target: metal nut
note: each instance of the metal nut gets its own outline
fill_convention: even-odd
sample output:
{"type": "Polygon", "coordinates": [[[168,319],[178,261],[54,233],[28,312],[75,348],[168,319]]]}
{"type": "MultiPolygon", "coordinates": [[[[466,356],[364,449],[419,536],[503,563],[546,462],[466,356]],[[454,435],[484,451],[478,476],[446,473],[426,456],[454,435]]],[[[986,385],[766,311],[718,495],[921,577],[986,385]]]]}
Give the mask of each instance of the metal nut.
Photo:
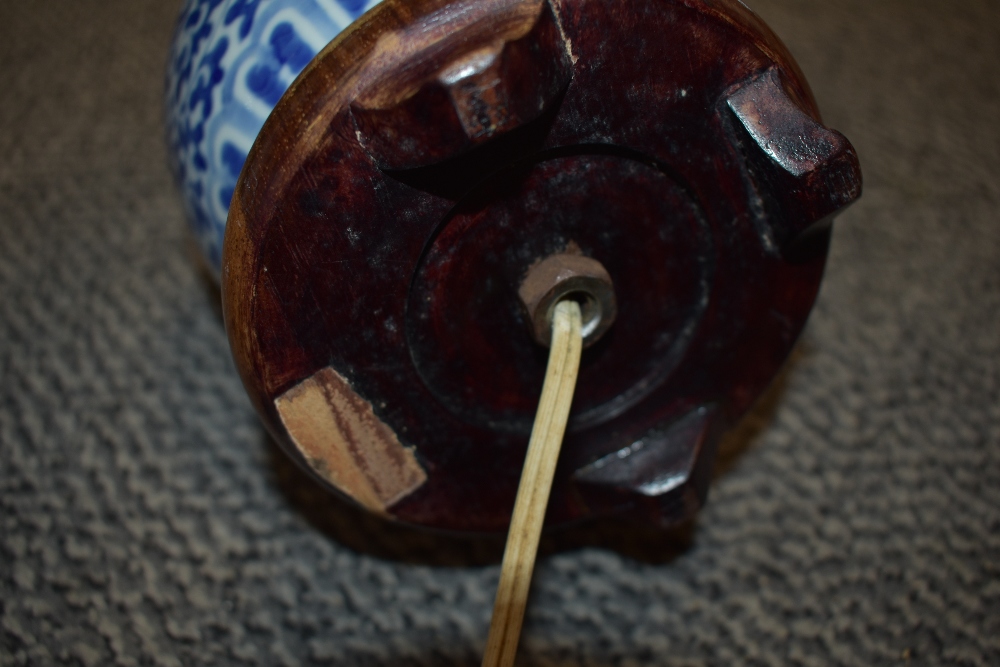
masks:
{"type": "Polygon", "coordinates": [[[528,271],[518,291],[532,335],[538,343],[546,347],[550,345],[553,312],[557,303],[565,298],[579,301],[581,307],[583,342],[584,347],[590,346],[602,337],[616,318],[617,307],[613,284],[609,274],[600,262],[591,258],[574,254],[554,254],[532,266],[528,271]]]}

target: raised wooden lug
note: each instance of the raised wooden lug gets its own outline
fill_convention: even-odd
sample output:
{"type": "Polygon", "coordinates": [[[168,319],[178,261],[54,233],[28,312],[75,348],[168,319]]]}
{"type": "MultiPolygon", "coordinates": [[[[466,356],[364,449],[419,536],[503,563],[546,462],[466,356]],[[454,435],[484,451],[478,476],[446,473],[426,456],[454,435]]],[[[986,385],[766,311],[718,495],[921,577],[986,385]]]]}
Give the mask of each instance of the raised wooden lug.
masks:
{"type": "Polygon", "coordinates": [[[677,516],[692,513],[702,506],[707,496],[717,436],[714,406],[701,406],[672,423],[652,429],[634,442],[583,467],[573,473],[573,478],[584,501],[600,507],[617,507],[657,524],[668,525],[676,521],[677,516]]]}
{"type": "Polygon", "coordinates": [[[520,2],[502,22],[496,15],[482,12],[493,2],[469,4],[469,9],[486,17],[470,24],[467,14],[449,9],[379,40],[412,51],[404,66],[387,71],[383,77],[374,78],[351,104],[351,111],[358,126],[358,139],[382,169],[407,169],[434,164],[461,154],[489,140],[537,118],[564,90],[572,75],[572,62],[548,2],[520,2]]]}
{"type": "Polygon", "coordinates": [[[755,215],[765,247],[794,256],[800,239],[809,233],[813,234],[861,195],[861,174],[857,156],[849,141],[840,133],[823,126],[792,100],[784,88],[778,69],[770,68],[743,84],[728,97],[726,102],[735,119],[737,141],[743,147],[751,181],[762,202],[755,215]]]}

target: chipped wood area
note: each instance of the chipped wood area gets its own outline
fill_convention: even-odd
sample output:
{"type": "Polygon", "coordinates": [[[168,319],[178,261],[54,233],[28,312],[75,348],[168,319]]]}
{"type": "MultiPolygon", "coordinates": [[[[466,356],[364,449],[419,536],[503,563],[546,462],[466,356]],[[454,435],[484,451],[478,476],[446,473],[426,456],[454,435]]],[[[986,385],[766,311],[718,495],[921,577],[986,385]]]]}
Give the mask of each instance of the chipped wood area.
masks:
{"type": "Polygon", "coordinates": [[[339,373],[327,366],[275,399],[275,405],[282,422],[292,441],[309,464],[322,478],[370,510],[385,514],[397,502],[423,485],[427,478],[426,473],[417,461],[412,449],[403,446],[392,429],[375,415],[371,403],[359,396],[339,373]]]}

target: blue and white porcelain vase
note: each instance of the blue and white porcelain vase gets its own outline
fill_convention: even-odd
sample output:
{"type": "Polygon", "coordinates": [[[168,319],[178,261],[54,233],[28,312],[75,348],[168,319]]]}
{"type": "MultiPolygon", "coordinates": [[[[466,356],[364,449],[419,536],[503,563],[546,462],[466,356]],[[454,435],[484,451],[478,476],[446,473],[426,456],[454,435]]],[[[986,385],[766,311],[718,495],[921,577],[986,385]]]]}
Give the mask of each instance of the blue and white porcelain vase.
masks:
{"type": "Polygon", "coordinates": [[[219,273],[223,238],[230,201],[243,163],[266,118],[297,75],[321,49],[378,0],[186,0],[174,36],[166,78],[166,119],[171,165],[183,195],[188,219],[204,254],[216,277],[219,273]]]}

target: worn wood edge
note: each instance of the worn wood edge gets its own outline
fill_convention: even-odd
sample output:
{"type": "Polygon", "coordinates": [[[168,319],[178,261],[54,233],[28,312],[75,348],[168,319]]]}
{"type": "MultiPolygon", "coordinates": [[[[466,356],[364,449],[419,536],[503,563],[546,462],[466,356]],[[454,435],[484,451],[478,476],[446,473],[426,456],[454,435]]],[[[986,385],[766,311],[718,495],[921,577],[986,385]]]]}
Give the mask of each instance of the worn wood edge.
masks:
{"type": "Polygon", "coordinates": [[[393,430],[375,415],[372,404],[356,393],[345,379],[331,367],[322,369],[276,398],[274,403],[280,419],[290,439],[309,466],[327,482],[369,510],[385,515],[393,505],[423,485],[428,477],[415,457],[414,450],[403,445],[393,430]]]}
{"type": "Polygon", "coordinates": [[[483,667],[511,667],[516,654],[535,561],[554,474],[569,414],[578,375],[582,348],[581,313],[578,303],[567,300],[557,304],[553,318],[553,334],[547,370],[517,494],[502,565],[491,625],[482,663],[483,667]]]}

